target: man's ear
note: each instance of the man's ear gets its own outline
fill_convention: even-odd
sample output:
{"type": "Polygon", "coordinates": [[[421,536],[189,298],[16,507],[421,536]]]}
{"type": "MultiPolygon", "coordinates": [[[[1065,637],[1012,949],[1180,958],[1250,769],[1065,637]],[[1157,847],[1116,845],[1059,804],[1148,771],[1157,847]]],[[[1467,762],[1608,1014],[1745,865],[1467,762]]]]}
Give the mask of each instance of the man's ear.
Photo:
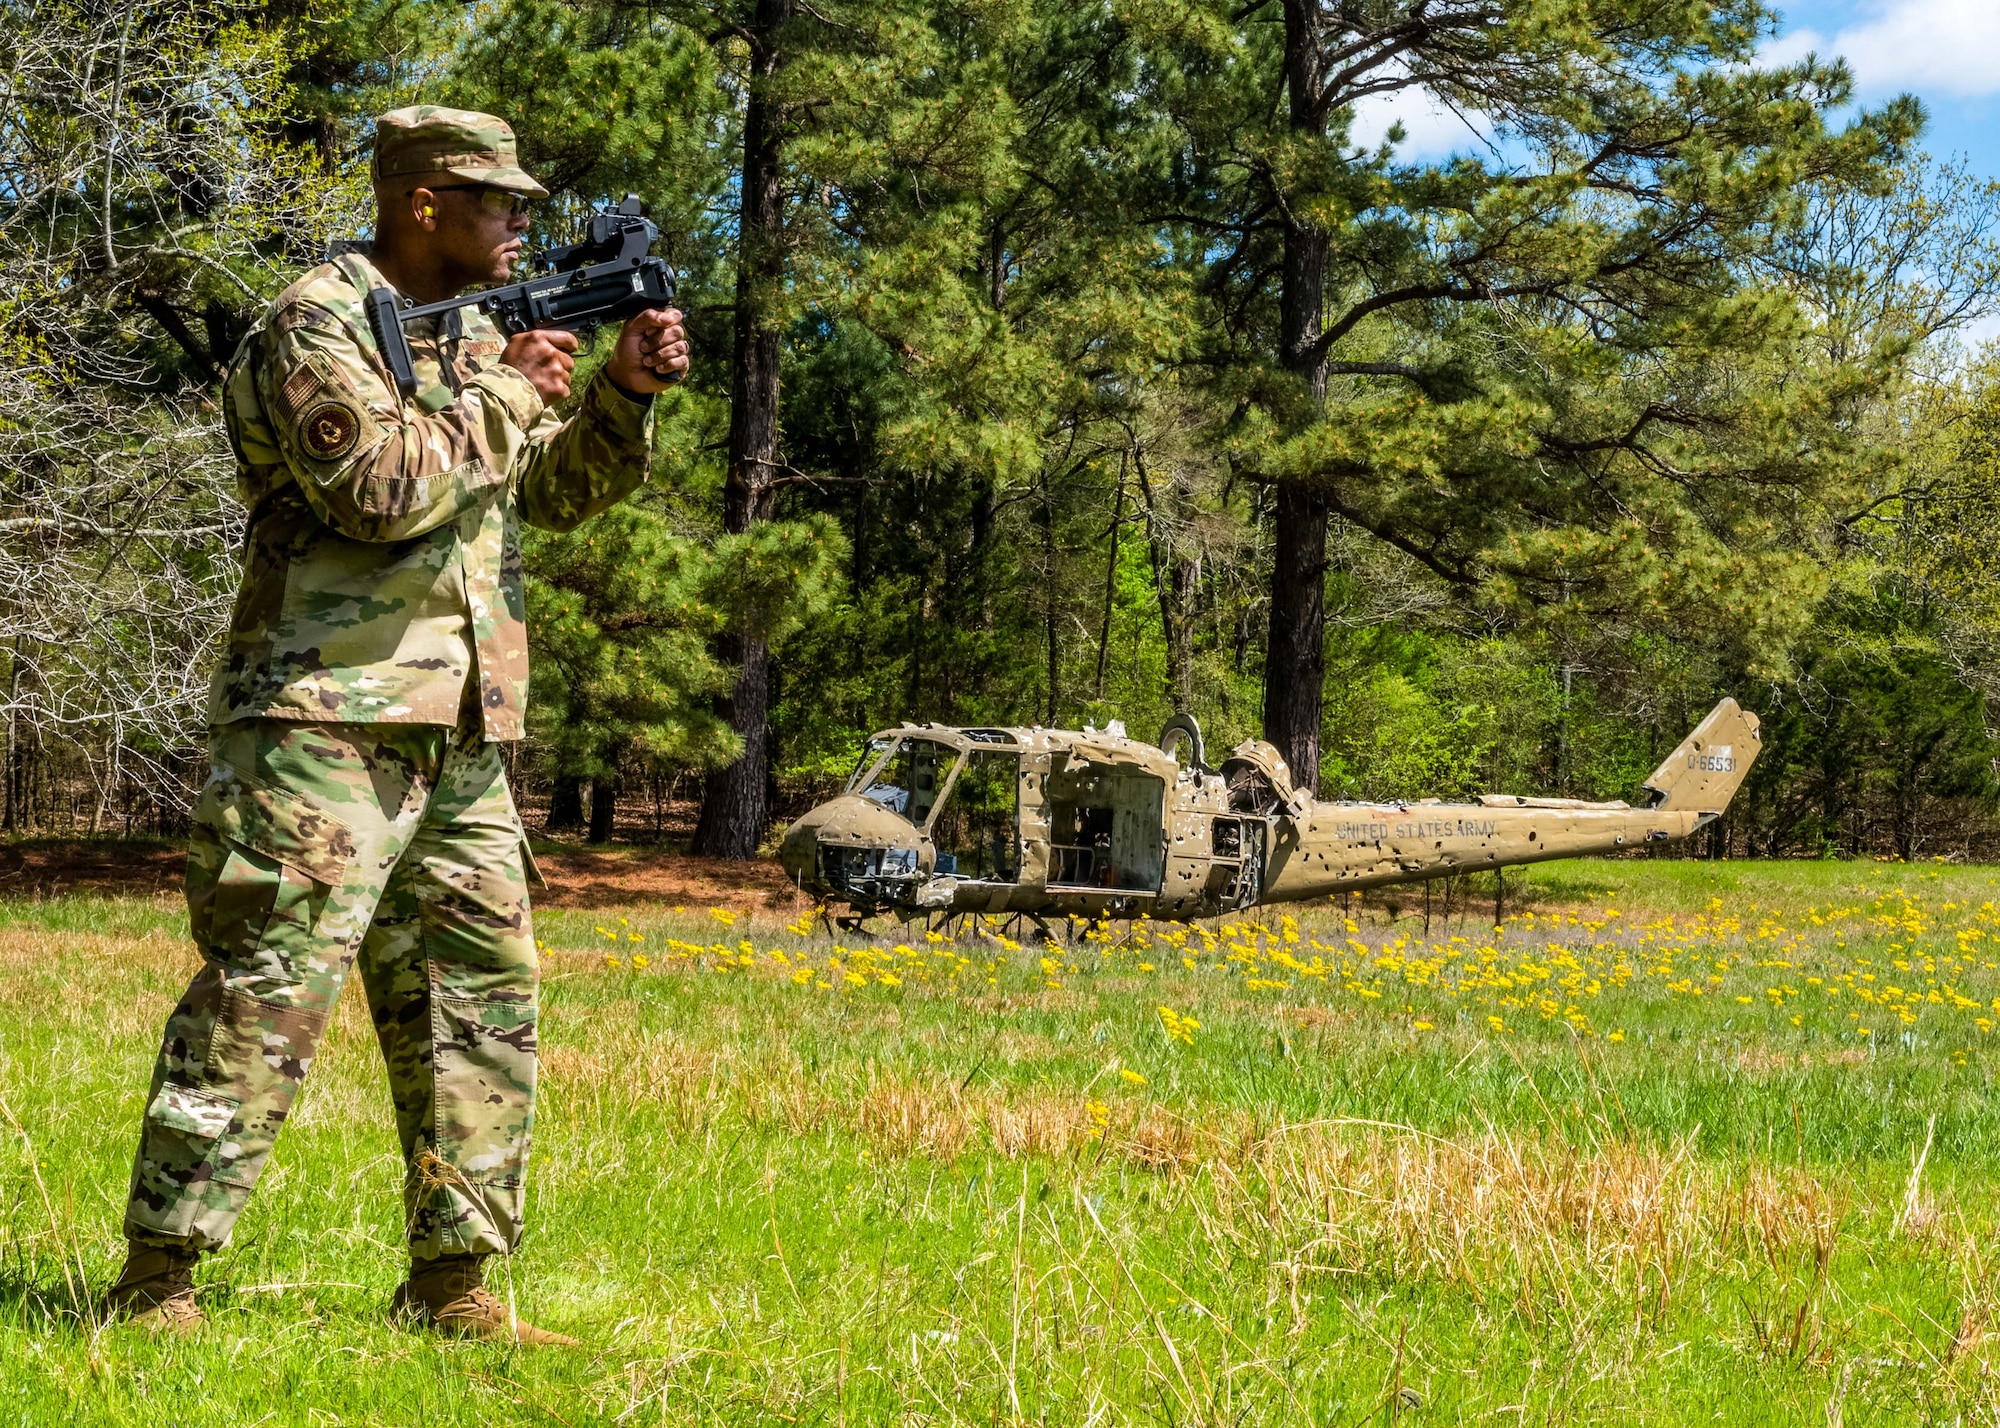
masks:
{"type": "Polygon", "coordinates": [[[435,196],[429,188],[419,187],[412,191],[410,199],[414,221],[426,231],[435,231],[437,225],[435,196]]]}

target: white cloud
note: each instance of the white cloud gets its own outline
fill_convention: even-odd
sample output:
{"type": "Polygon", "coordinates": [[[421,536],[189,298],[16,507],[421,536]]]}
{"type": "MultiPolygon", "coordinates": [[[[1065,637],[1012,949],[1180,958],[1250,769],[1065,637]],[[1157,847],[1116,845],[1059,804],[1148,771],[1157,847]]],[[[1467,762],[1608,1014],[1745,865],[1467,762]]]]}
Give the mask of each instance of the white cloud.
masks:
{"type": "Polygon", "coordinates": [[[1351,141],[1370,149],[1384,141],[1391,126],[1400,122],[1407,134],[1396,150],[1398,157],[1407,160],[1436,159],[1474,149],[1483,149],[1489,131],[1482,116],[1472,112],[1462,116],[1422,87],[1413,87],[1386,94],[1369,96],[1354,105],[1350,134],[1351,141]]]}
{"type": "Polygon", "coordinates": [[[1813,53],[1828,57],[1835,51],[1824,34],[1812,28],[1801,28],[1786,32],[1764,46],[1757,54],[1758,65],[1775,67],[1796,62],[1813,53]]]}
{"type": "Polygon", "coordinates": [[[2000,4],[1993,0],[1883,0],[1872,18],[1844,28],[1830,42],[1808,29],[1782,37],[1764,53],[1771,58],[1797,58],[1810,50],[1847,57],[1862,91],[1877,92],[1906,89],[1968,97],[2000,93],[2000,4]]]}

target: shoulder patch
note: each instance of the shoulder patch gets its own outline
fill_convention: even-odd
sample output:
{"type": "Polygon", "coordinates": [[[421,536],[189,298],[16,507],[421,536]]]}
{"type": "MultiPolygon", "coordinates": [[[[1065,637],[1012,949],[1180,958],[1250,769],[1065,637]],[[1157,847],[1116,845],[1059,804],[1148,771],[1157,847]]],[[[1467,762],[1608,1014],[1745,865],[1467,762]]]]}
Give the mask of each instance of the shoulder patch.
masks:
{"type": "Polygon", "coordinates": [[[342,319],[329,309],[317,303],[300,301],[290,303],[273,311],[267,322],[268,329],[275,335],[282,335],[301,329],[330,330],[341,325],[342,319]]]}
{"type": "Polygon", "coordinates": [[[352,288],[336,265],[320,264],[297,279],[278,295],[266,311],[265,326],[279,334],[301,327],[323,327],[336,322],[344,310],[358,307],[352,288]]]}
{"type": "Polygon", "coordinates": [[[300,366],[284,384],[281,394],[288,415],[301,411],[315,391],[325,383],[316,361],[300,366]]]}
{"type": "Polygon", "coordinates": [[[334,368],[323,353],[312,352],[287,375],[276,391],[279,419],[288,424],[296,423],[309,405],[315,405],[314,398],[322,392],[337,391],[339,387],[334,368]]]}
{"type": "Polygon", "coordinates": [[[314,351],[288,371],[269,373],[273,424],[284,437],[286,446],[304,463],[304,474],[319,482],[337,476],[339,464],[357,450],[372,444],[380,436],[380,428],[350,383],[342,379],[338,366],[323,352],[314,351]]]}
{"type": "Polygon", "coordinates": [[[306,412],[300,423],[299,432],[301,442],[309,454],[319,461],[337,461],[355,447],[361,427],[360,415],[349,404],[336,400],[327,400],[306,412]]]}

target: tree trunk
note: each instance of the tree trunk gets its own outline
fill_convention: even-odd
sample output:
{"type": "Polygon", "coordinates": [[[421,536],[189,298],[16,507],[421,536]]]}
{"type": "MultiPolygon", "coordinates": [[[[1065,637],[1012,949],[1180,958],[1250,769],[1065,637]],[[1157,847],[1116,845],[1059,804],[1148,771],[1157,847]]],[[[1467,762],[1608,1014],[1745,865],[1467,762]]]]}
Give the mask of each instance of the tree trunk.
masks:
{"type": "MultiPolygon", "coordinates": [[[[1278,489],[1274,512],[1274,552],[1265,676],[1264,735],[1286,759],[1297,787],[1316,793],[1319,773],[1321,700],[1324,665],[1324,571],[1329,502],[1325,494],[1285,484],[1278,489]]],[[[1327,240],[1323,230],[1304,220],[1302,208],[1288,207],[1284,230],[1283,279],[1280,303],[1282,358],[1285,367],[1304,381],[1316,408],[1326,394],[1325,360],[1315,349],[1322,330],[1323,275],[1327,240]]],[[[1285,73],[1292,130],[1308,143],[1324,135],[1315,107],[1322,71],[1315,0],[1285,0],[1285,73]]]]}
{"type": "Polygon", "coordinates": [[[19,720],[16,712],[20,669],[18,650],[11,651],[8,695],[9,711],[7,717],[4,780],[4,798],[0,800],[0,831],[18,832],[22,825],[19,794],[20,744],[19,720]]]}
{"type": "Polygon", "coordinates": [[[1190,563],[1174,538],[1173,525],[1184,505],[1183,481],[1177,468],[1169,468],[1166,485],[1156,492],[1141,451],[1134,450],[1134,466],[1143,500],[1150,564],[1165,649],[1167,697],[1176,715],[1190,712],[1192,707],[1192,626],[1188,600],[1191,583],[1190,563]],[[1171,502],[1171,509],[1162,510],[1162,500],[1171,502]]]}
{"type": "Polygon", "coordinates": [[[991,306],[996,312],[1002,309],[1005,300],[1008,269],[1006,258],[1005,232],[1000,218],[996,216],[991,219],[988,258],[991,306]]]}
{"type": "Polygon", "coordinates": [[[614,778],[593,779],[588,837],[590,844],[606,844],[612,840],[615,828],[616,808],[619,791],[619,781],[614,778]]]}
{"type": "Polygon", "coordinates": [[[736,690],[723,711],[744,741],[740,759],[709,776],[703,802],[690,851],[699,855],[742,860],[755,857],[766,819],[765,784],[769,674],[767,649],[763,642],[731,636],[722,641],[724,659],[741,661],[736,690]]]}
{"type": "Polygon", "coordinates": [[[1171,551],[1162,596],[1163,605],[1171,612],[1163,621],[1167,626],[1167,670],[1170,702],[1177,714],[1190,713],[1193,707],[1194,607],[1193,594],[1197,576],[1196,567],[1180,550],[1171,551]]]}
{"type": "Polygon", "coordinates": [[[1274,515],[1275,549],[1266,663],[1264,724],[1266,737],[1285,759],[1297,787],[1316,794],[1319,774],[1322,688],[1324,673],[1324,575],[1328,506],[1323,493],[1286,484],[1278,488],[1274,515]]]}
{"type": "Polygon", "coordinates": [[[560,774],[554,781],[549,812],[545,826],[548,831],[572,830],[583,826],[584,814],[581,778],[560,774]]]}
{"type": "MultiPolygon", "coordinates": [[[[781,30],[792,17],[794,0],[758,0],[752,28],[749,92],[745,115],[739,255],[731,378],[730,464],[724,494],[724,529],[738,534],[771,517],[775,496],[773,474],[777,463],[780,345],[778,304],[785,270],[781,179],[786,115],[772,92],[781,60],[781,30]]],[[[690,851],[703,855],[742,860],[754,857],[765,830],[768,765],[769,656],[762,639],[745,632],[725,637],[721,654],[740,670],[724,712],[744,743],[740,759],[710,777],[690,851]]]]}
{"type": "Polygon", "coordinates": [[[1110,528],[1101,629],[1094,684],[1094,700],[1103,701],[1107,673],[1109,640],[1113,623],[1125,492],[1125,462],[1122,458],[1114,500],[1114,507],[1110,528]]]}
{"type": "Polygon", "coordinates": [[[1057,727],[1060,666],[1060,651],[1058,639],[1059,602],[1056,564],[1057,552],[1054,528],[1053,494],[1047,471],[1042,472],[1042,499],[1040,511],[1044,540],[1044,570],[1043,607],[1046,660],[1047,727],[1057,727]]]}

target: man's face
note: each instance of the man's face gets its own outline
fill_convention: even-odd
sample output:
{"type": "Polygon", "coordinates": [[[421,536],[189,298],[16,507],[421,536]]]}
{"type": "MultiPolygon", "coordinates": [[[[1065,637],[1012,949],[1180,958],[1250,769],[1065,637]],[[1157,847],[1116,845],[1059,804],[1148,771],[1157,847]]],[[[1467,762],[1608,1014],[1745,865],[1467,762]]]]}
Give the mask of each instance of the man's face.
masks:
{"type": "Polygon", "coordinates": [[[523,204],[510,192],[478,185],[441,183],[434,188],[418,189],[413,196],[420,210],[427,201],[433,226],[426,237],[440,266],[459,287],[506,281],[521,250],[521,237],[532,221],[523,204]]]}

